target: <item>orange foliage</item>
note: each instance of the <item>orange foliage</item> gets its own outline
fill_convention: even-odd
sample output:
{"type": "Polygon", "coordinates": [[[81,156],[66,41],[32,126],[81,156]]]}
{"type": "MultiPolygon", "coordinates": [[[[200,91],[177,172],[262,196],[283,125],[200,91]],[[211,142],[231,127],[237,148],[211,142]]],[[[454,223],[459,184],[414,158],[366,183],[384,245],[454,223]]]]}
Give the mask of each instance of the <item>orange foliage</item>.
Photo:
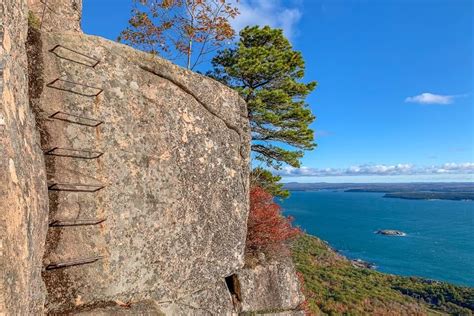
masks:
{"type": "Polygon", "coordinates": [[[292,226],[293,217],[283,217],[280,206],[273,201],[273,196],[260,187],[253,187],[250,193],[250,212],[248,220],[248,226],[246,246],[246,252],[249,254],[255,254],[259,252],[274,255],[278,253],[288,253],[288,248],[285,242],[295,237],[301,233],[300,229],[292,226]]]}
{"type": "Polygon", "coordinates": [[[239,14],[236,5],[238,1],[222,0],[134,0],[135,4],[128,27],[121,33],[119,40],[137,48],[166,57],[172,60],[178,60],[186,55],[188,69],[193,69],[204,61],[204,56],[214,52],[228,41],[232,40],[235,34],[230,21],[239,14]]]}

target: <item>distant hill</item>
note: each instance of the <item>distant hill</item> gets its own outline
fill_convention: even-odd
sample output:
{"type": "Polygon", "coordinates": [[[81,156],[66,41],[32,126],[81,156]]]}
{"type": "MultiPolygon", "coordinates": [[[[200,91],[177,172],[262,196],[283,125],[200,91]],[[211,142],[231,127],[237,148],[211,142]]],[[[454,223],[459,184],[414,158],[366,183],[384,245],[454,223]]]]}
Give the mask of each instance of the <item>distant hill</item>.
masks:
{"type": "Polygon", "coordinates": [[[390,198],[396,198],[416,200],[429,200],[433,199],[452,200],[474,200],[474,192],[394,192],[392,193],[386,193],[383,197],[390,198]]]}
{"type": "Polygon", "coordinates": [[[284,188],[291,191],[306,191],[335,190],[349,192],[372,192],[387,193],[384,197],[411,199],[435,199],[458,200],[474,200],[474,182],[450,183],[362,183],[302,183],[292,182],[284,184],[284,188]]]}

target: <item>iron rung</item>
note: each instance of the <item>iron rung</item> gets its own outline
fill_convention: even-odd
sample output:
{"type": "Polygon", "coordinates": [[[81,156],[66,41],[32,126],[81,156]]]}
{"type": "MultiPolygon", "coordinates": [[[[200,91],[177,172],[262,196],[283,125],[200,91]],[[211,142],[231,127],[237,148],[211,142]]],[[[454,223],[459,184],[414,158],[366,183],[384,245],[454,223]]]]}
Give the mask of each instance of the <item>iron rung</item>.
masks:
{"type": "Polygon", "coordinates": [[[103,256],[94,256],[96,257],[80,258],[62,262],[58,262],[49,264],[44,268],[47,270],[51,270],[60,268],[64,268],[74,266],[87,264],[96,262],[97,261],[104,258],[103,256]]]}
{"type": "Polygon", "coordinates": [[[80,64],[94,68],[101,62],[97,59],[77,51],[58,44],[48,51],[50,52],[59,58],[74,62],[80,64]],[[72,55],[77,58],[73,59],[70,55],[68,58],[67,54],[72,55]]]}
{"type": "Polygon", "coordinates": [[[104,188],[106,186],[94,185],[83,184],[65,183],[54,183],[50,185],[49,184],[48,189],[52,191],[59,191],[80,192],[92,192],[90,193],[96,192],[104,188]]]}
{"type": "Polygon", "coordinates": [[[67,113],[60,111],[58,111],[53,114],[48,117],[54,119],[55,119],[75,124],[91,127],[97,127],[105,122],[98,120],[67,113]]]}
{"type": "Polygon", "coordinates": [[[82,226],[93,225],[97,225],[107,220],[104,218],[102,219],[86,219],[66,220],[55,220],[48,225],[51,227],[55,227],[74,226],[82,226]]]}
{"type": "Polygon", "coordinates": [[[58,78],[52,81],[46,85],[47,87],[76,94],[87,97],[95,97],[102,93],[103,89],[85,84],[72,81],[58,78]]]}
{"type": "Polygon", "coordinates": [[[44,152],[45,155],[48,155],[64,157],[76,158],[85,159],[96,159],[102,156],[103,154],[102,152],[86,150],[80,150],[68,148],[55,147],[51,149],[44,152]]]}

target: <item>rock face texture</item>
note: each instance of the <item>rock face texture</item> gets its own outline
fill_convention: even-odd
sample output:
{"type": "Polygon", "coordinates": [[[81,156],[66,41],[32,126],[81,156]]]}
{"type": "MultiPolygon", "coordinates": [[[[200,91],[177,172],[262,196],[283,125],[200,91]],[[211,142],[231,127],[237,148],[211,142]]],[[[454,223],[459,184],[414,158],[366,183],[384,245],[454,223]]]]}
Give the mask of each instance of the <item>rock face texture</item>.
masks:
{"type": "Polygon", "coordinates": [[[163,60],[110,41],[77,33],[43,33],[41,37],[44,86],[38,102],[41,106],[44,135],[43,146],[48,152],[46,162],[50,195],[50,223],[57,223],[48,232],[45,264],[94,259],[92,263],[77,265],[68,268],[47,270],[43,274],[48,290],[47,310],[59,311],[96,302],[120,300],[124,302],[151,299],[160,303],[179,302],[217,282],[239,269],[242,264],[246,230],[248,185],[249,141],[248,124],[245,118],[245,104],[236,93],[212,80],[182,69],[163,60]],[[75,221],[92,225],[67,226],[75,221]]]}
{"type": "Polygon", "coordinates": [[[305,299],[300,289],[300,284],[296,274],[294,266],[289,258],[285,260],[272,261],[263,265],[259,265],[253,268],[248,268],[242,269],[237,275],[240,285],[241,312],[267,313],[272,311],[276,313],[278,311],[277,315],[296,315],[305,314],[297,310],[305,299]]]}
{"type": "Polygon", "coordinates": [[[283,263],[242,271],[248,211],[250,136],[246,105],[236,92],[208,78],[180,68],[164,60],[102,38],[85,35],[80,30],[81,1],[77,0],[17,0],[0,2],[0,168],[1,214],[0,225],[0,314],[15,315],[68,314],[89,315],[161,315],[232,315],[241,307],[244,312],[279,310],[291,311],[301,300],[292,264],[283,263]]]}
{"type": "Polygon", "coordinates": [[[166,61],[101,38],[81,34],[79,27],[81,5],[79,1],[27,1],[32,14],[27,44],[28,10],[26,0],[1,2],[1,108],[0,117],[1,149],[1,208],[5,216],[1,218],[1,250],[0,311],[13,314],[42,314],[44,305],[48,313],[87,312],[95,307],[106,309],[120,301],[145,309],[149,306],[138,302],[153,302],[153,312],[160,308],[185,314],[190,311],[229,314],[233,311],[232,299],[223,279],[242,267],[248,208],[249,130],[245,103],[235,92],[210,79],[179,68],[166,61]]]}
{"type": "Polygon", "coordinates": [[[43,309],[45,293],[41,275],[42,259],[47,226],[48,200],[44,162],[33,112],[29,105],[28,90],[27,57],[25,48],[28,26],[27,22],[28,12],[26,1],[0,1],[0,212],[0,315],[39,315],[43,309]]]}
{"type": "Polygon", "coordinates": [[[83,0],[27,0],[29,12],[30,10],[37,19],[39,23],[38,27],[44,32],[81,32],[82,1],[83,0]]]}

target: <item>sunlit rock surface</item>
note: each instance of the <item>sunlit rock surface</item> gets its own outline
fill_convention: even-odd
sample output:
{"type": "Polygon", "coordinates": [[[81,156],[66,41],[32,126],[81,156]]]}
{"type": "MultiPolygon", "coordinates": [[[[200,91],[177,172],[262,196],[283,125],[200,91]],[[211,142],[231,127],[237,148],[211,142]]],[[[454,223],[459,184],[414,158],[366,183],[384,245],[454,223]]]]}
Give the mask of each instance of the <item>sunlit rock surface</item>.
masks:
{"type": "Polygon", "coordinates": [[[283,258],[250,268],[245,268],[237,274],[240,285],[240,292],[241,308],[242,312],[255,313],[275,313],[275,315],[304,315],[300,310],[301,306],[305,299],[301,291],[301,286],[296,274],[294,266],[290,258],[283,258]]]}
{"type": "Polygon", "coordinates": [[[50,198],[50,221],[96,220],[99,224],[49,228],[46,246],[45,265],[84,259],[98,259],[91,263],[45,271],[43,275],[48,291],[47,310],[58,311],[100,301],[133,301],[149,299],[165,304],[183,301],[236,271],[242,266],[248,207],[249,134],[245,103],[235,92],[210,79],[179,68],[166,61],[101,38],[75,33],[43,33],[41,37],[44,85],[38,101],[42,113],[43,147],[51,151],[46,160],[50,198]],[[82,156],[88,159],[63,156],[82,156]]]}
{"type": "Polygon", "coordinates": [[[0,1],[0,213],[0,315],[34,315],[42,313],[45,295],[44,286],[41,279],[42,259],[47,226],[48,200],[44,162],[34,116],[32,109],[29,105],[27,59],[25,45],[27,38],[27,23],[28,9],[25,1],[0,1]]]}

